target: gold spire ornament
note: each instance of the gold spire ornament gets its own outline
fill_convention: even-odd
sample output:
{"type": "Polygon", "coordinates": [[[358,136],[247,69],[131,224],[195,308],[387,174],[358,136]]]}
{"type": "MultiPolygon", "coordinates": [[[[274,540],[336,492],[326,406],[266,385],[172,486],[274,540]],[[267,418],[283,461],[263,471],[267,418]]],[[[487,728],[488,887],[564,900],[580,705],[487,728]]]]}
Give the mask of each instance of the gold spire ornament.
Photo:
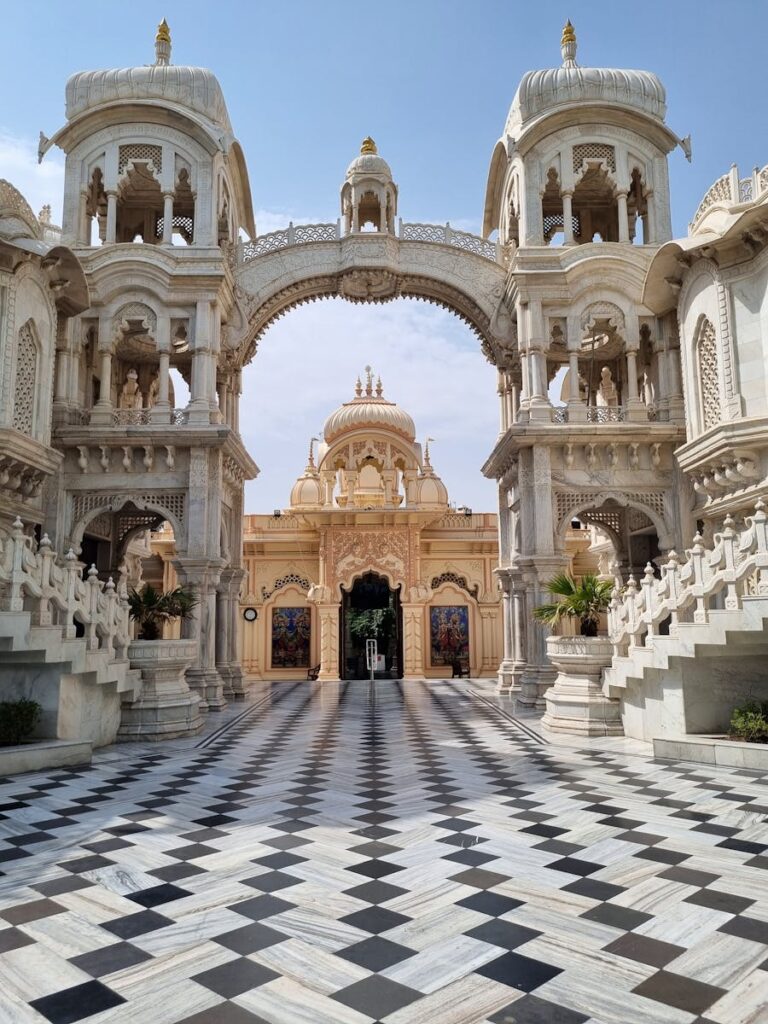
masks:
{"type": "Polygon", "coordinates": [[[171,38],[169,25],[164,17],[157,29],[155,40],[155,66],[166,66],[170,64],[171,50],[171,38]]]}
{"type": "Polygon", "coordinates": [[[373,139],[369,136],[362,141],[360,152],[361,155],[376,155],[378,152],[377,147],[373,139]]]}
{"type": "Polygon", "coordinates": [[[562,32],[561,41],[561,53],[563,61],[562,68],[577,68],[576,58],[577,44],[575,29],[570,20],[567,20],[562,32]]]}

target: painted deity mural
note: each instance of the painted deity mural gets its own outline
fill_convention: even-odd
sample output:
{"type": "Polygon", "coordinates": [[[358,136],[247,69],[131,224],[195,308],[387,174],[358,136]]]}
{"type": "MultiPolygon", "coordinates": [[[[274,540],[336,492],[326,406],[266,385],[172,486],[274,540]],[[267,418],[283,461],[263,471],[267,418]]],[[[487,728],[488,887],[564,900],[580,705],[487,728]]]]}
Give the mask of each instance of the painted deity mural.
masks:
{"type": "Polygon", "coordinates": [[[469,662],[469,623],[468,606],[464,605],[454,606],[434,606],[430,608],[431,665],[435,667],[452,665],[457,661],[465,665],[469,662]]]}
{"type": "Polygon", "coordinates": [[[273,668],[308,668],[310,663],[311,610],[305,607],[277,607],[272,609],[272,648],[271,663],[273,668]]]}

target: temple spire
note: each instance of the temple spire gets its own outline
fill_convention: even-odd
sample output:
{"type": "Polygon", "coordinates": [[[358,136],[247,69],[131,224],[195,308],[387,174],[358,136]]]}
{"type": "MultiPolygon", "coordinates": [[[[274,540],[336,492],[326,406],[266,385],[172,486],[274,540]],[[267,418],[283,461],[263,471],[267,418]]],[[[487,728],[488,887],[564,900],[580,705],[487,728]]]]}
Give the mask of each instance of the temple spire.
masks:
{"type": "Polygon", "coordinates": [[[166,66],[170,64],[171,50],[171,39],[169,25],[164,17],[157,29],[155,40],[155,66],[166,66]]]}
{"type": "Polygon", "coordinates": [[[561,52],[564,68],[573,68],[577,67],[576,59],[577,43],[575,30],[570,20],[567,20],[562,32],[561,41],[561,52]]]}

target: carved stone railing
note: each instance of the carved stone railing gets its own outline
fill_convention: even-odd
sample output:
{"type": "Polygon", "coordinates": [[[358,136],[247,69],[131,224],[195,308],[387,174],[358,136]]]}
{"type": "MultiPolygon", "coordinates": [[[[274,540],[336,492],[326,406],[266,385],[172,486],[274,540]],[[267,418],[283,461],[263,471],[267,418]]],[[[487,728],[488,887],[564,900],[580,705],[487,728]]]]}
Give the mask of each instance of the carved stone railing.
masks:
{"type": "Polygon", "coordinates": [[[624,422],[626,418],[626,408],[623,406],[587,406],[587,422],[599,424],[608,423],[624,422]]]}
{"type": "Polygon", "coordinates": [[[737,167],[733,164],[732,168],[713,183],[703,197],[689,226],[689,231],[693,232],[710,208],[717,205],[729,207],[756,201],[768,191],[768,164],[761,169],[755,168],[751,176],[740,178],[737,167]]]}
{"type": "Polygon", "coordinates": [[[23,522],[17,517],[9,534],[0,534],[0,610],[12,612],[30,611],[33,625],[60,627],[63,640],[76,637],[76,622],[83,627],[86,646],[90,650],[105,650],[118,659],[125,659],[130,636],[127,591],[124,575],[120,572],[117,585],[111,577],[105,582],[99,580],[96,568],[93,564],[83,579],[83,566],[71,548],[62,561],[53,550],[47,534],[38,543],[24,532],[23,522]]]}
{"type": "MultiPolygon", "coordinates": [[[[338,241],[341,237],[341,221],[333,223],[295,225],[291,222],[286,229],[275,231],[238,245],[237,262],[241,264],[293,246],[321,242],[338,241]]],[[[499,244],[467,232],[457,230],[447,224],[406,223],[400,220],[397,238],[404,241],[428,242],[451,246],[501,264],[504,260],[504,249],[499,244]]],[[[381,237],[374,231],[363,235],[381,237]]]]}
{"type": "Polygon", "coordinates": [[[408,241],[424,241],[447,245],[472,253],[495,262],[502,262],[501,253],[501,247],[496,243],[470,233],[456,230],[447,223],[443,225],[420,223],[404,223],[401,219],[400,223],[399,238],[408,241]]]}
{"type": "Polygon", "coordinates": [[[140,409],[114,409],[112,415],[113,424],[121,426],[128,425],[146,425],[150,423],[151,409],[145,408],[140,409]]]}
{"type": "MultiPolygon", "coordinates": [[[[586,407],[586,422],[600,424],[622,422],[626,421],[626,408],[622,406],[599,406],[591,405],[586,407]]],[[[552,412],[552,423],[565,424],[570,423],[569,410],[567,406],[554,406],[552,412]]],[[[648,419],[654,419],[656,415],[651,415],[651,408],[648,406],[648,419]]]]}
{"type": "MultiPolygon", "coordinates": [[[[127,426],[148,425],[154,422],[161,425],[166,422],[174,426],[184,425],[188,423],[189,413],[188,408],[170,409],[167,414],[167,420],[158,420],[156,410],[154,417],[152,408],[132,410],[113,409],[111,416],[113,426],[127,426]]],[[[67,412],[67,424],[71,426],[85,426],[90,425],[93,409],[74,409],[67,412]]]]}
{"type": "Polygon", "coordinates": [[[661,570],[661,579],[656,579],[652,564],[648,564],[640,584],[631,575],[623,588],[617,580],[608,615],[608,625],[615,655],[625,656],[635,648],[652,644],[662,622],[668,620],[669,636],[678,636],[680,623],[708,624],[712,610],[738,610],[747,596],[768,595],[768,516],[763,502],[759,501],[753,516],[746,518],[743,528],[738,531],[730,515],[725,519],[722,532],[715,534],[713,548],[706,548],[701,535],[697,533],[684,561],[672,550],[661,570]]]}

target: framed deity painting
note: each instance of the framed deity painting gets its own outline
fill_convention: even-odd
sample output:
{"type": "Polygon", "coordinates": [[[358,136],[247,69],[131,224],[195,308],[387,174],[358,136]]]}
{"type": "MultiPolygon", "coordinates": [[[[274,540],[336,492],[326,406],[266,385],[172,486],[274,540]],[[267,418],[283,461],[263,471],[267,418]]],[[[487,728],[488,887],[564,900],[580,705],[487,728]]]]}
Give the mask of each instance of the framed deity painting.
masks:
{"type": "Polygon", "coordinates": [[[430,606],[430,642],[432,667],[452,666],[457,661],[466,667],[469,660],[469,608],[465,605],[453,605],[449,606],[430,606]]]}
{"type": "Polygon", "coordinates": [[[272,615],[271,667],[275,669],[292,668],[308,668],[310,663],[311,617],[311,610],[306,607],[273,607],[272,615]]]}

